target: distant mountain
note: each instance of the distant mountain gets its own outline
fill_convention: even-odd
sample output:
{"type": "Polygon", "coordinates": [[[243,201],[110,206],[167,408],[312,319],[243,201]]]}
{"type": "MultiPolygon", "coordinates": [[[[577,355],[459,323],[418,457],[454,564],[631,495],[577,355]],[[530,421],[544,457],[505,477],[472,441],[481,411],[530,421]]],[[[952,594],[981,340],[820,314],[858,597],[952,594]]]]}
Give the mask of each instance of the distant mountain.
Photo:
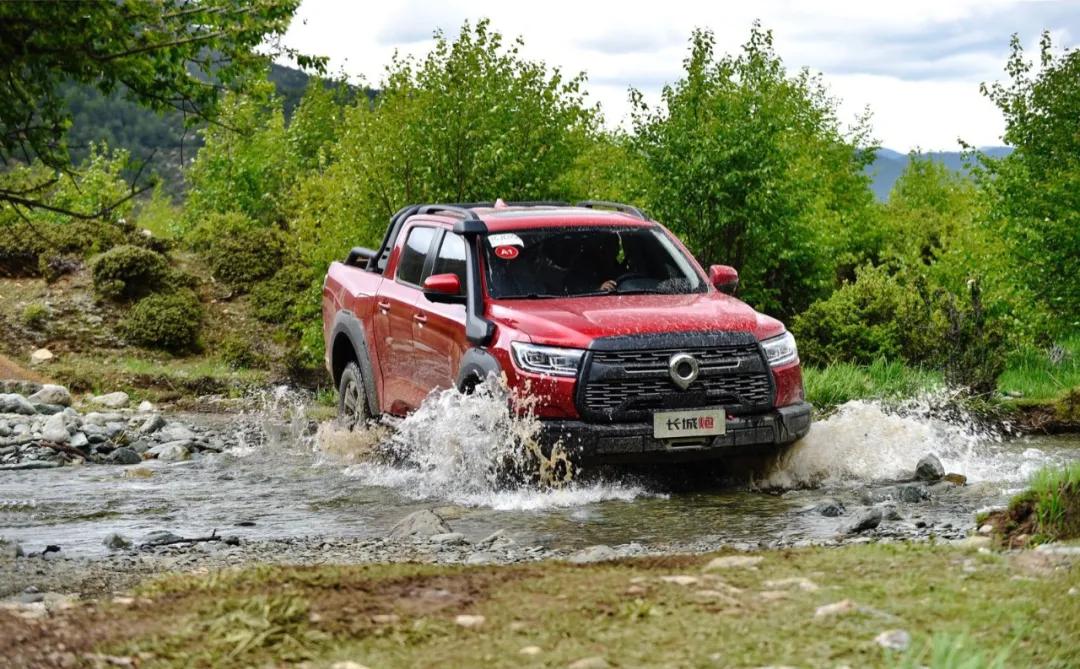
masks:
{"type": "MultiPolygon", "coordinates": [[[[872,177],[871,187],[878,201],[886,201],[895,183],[907,166],[909,159],[909,155],[886,148],[882,148],[877,151],[874,162],[864,170],[872,177]]],[[[955,172],[967,174],[968,168],[961,152],[928,152],[921,154],[920,159],[938,161],[955,172]]],[[[981,151],[994,158],[1004,157],[1012,152],[1012,147],[996,146],[994,147],[981,147],[981,151]]]]}

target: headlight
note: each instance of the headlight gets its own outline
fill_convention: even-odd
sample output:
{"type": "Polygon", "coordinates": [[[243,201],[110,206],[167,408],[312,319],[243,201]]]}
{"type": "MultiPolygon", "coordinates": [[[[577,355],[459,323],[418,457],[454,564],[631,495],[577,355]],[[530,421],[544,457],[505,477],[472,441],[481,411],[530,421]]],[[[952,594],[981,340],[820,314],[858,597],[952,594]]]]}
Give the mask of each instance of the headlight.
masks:
{"type": "Polygon", "coordinates": [[[571,349],[534,345],[521,342],[512,342],[512,349],[515,362],[519,368],[525,371],[556,376],[576,376],[579,364],[584,351],[579,349],[571,349]]]}
{"type": "Polygon", "coordinates": [[[794,337],[789,332],[785,332],[778,336],[762,341],[761,344],[766,354],[767,359],[770,365],[774,367],[798,361],[798,353],[794,337]]]}

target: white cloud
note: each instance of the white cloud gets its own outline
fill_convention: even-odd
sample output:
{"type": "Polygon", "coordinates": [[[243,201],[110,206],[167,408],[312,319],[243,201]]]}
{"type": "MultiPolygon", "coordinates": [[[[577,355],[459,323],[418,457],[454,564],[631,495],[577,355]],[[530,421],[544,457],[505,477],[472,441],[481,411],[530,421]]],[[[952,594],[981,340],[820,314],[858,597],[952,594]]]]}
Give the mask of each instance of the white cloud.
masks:
{"type": "Polygon", "coordinates": [[[851,119],[867,105],[873,110],[875,135],[887,146],[903,151],[913,148],[954,150],[958,136],[977,145],[999,144],[1004,124],[994,106],[978,93],[979,82],[999,78],[1007,56],[1010,35],[1017,31],[1026,44],[1035,45],[1039,31],[1050,28],[1061,44],[1075,44],[1080,35],[1080,14],[1070,2],[1016,2],[1007,0],[906,0],[902,3],[761,1],[753,3],[707,3],[690,0],[636,0],[592,2],[555,0],[539,3],[513,3],[490,0],[406,0],[381,4],[317,0],[304,0],[285,43],[305,52],[330,56],[331,68],[376,86],[393,53],[422,55],[431,47],[431,33],[438,28],[452,35],[464,19],[491,18],[494,28],[509,38],[523,36],[526,54],[571,73],[586,71],[590,98],[600,102],[610,125],[619,124],[628,115],[627,87],[634,86],[656,103],[662,85],[679,77],[690,31],[700,26],[716,33],[718,52],[734,52],[745,41],[754,18],[774,31],[776,49],[791,70],[805,66],[823,73],[824,81],[841,100],[844,116],[851,119]]]}

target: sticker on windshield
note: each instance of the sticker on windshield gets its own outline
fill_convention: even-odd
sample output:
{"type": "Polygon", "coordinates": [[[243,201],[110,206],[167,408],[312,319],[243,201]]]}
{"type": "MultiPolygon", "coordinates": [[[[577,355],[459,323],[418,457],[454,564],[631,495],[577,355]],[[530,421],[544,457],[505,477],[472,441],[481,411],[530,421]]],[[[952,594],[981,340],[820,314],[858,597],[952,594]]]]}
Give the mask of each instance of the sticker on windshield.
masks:
{"type": "Polygon", "coordinates": [[[497,233],[499,234],[488,235],[488,241],[492,248],[495,248],[507,246],[514,246],[523,247],[524,245],[523,241],[517,234],[511,233],[497,233]]]}
{"type": "Polygon", "coordinates": [[[502,245],[494,248],[495,255],[500,258],[506,260],[511,260],[519,256],[519,250],[517,246],[507,245],[502,245]]]}

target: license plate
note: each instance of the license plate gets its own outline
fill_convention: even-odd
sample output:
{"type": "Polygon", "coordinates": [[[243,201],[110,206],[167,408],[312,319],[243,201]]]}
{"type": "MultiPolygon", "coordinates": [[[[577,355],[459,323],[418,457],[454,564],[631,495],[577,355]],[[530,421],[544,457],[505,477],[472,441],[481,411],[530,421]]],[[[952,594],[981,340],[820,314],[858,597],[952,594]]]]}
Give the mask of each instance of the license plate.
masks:
{"type": "Polygon", "coordinates": [[[672,438],[702,436],[720,435],[724,434],[726,426],[726,418],[724,409],[697,409],[689,410],[657,412],[653,414],[654,424],[654,437],[668,439],[672,438]]]}

